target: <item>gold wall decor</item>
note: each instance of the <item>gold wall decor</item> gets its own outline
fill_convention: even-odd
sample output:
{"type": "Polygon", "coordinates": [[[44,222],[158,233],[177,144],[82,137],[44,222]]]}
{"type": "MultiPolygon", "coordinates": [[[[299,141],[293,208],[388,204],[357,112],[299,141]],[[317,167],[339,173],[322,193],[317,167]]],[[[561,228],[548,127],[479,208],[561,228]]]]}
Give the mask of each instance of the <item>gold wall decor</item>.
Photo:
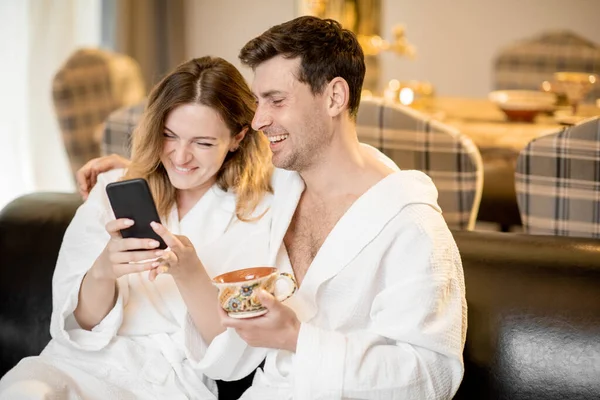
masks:
{"type": "Polygon", "coordinates": [[[368,90],[374,93],[378,91],[379,87],[379,61],[377,57],[378,52],[374,54],[367,45],[372,38],[380,37],[381,15],[381,0],[298,0],[298,7],[299,15],[313,15],[323,18],[330,18],[339,21],[344,27],[353,31],[357,36],[363,47],[365,53],[366,73],[363,89],[368,90]]]}

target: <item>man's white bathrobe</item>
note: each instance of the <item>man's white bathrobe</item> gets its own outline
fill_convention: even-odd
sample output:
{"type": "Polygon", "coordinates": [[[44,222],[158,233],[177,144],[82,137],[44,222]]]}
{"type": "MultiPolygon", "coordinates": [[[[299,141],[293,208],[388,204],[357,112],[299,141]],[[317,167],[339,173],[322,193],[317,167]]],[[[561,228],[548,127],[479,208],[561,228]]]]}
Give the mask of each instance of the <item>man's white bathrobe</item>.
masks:
{"type": "MultiPolygon", "coordinates": [[[[64,237],[53,280],[53,310],[51,324],[52,340],[39,357],[26,358],[0,381],[0,398],[13,398],[15,392],[37,391],[39,398],[47,398],[40,394],[48,390],[61,394],[60,399],[215,399],[216,384],[205,375],[220,379],[240,379],[250,371],[236,369],[238,360],[245,358],[245,352],[253,352],[231,329],[216,338],[208,349],[194,327],[174,280],[167,274],[159,275],[155,282],[149,282],[146,273],[129,274],[118,279],[118,296],[115,308],[91,331],[80,329],[73,316],[82,279],[110,239],[104,225],[114,217],[105,192],[106,185],[121,178],[124,170],[114,170],[100,176],[87,201],[79,208],[64,237]]],[[[180,222],[175,206],[165,224],[172,233],[184,235],[191,240],[210,276],[236,269],[268,264],[268,245],[271,215],[269,211],[256,223],[241,223],[235,216],[235,195],[220,190],[215,184],[180,222]]],[[[270,205],[273,196],[268,194],[255,211],[255,215],[262,214],[270,205]]],[[[259,359],[254,366],[242,365],[252,371],[258,364],[259,359]]]]}
{"type": "MultiPolygon", "coordinates": [[[[466,304],[462,264],[454,240],[443,219],[437,201],[437,192],[432,182],[425,174],[415,171],[399,171],[388,176],[376,184],[356,201],[334,227],[314,259],[298,291],[285,304],[294,310],[302,323],[295,354],[286,351],[268,350],[265,368],[257,372],[252,387],[244,394],[243,399],[294,399],[298,400],[337,399],[450,399],[457,390],[463,375],[462,353],[466,334],[466,304]]],[[[270,261],[282,271],[293,273],[283,240],[305,184],[297,173],[279,170],[274,183],[275,195],[272,206],[273,222],[270,235],[270,261]]],[[[249,366],[257,362],[249,357],[249,366]]]]}

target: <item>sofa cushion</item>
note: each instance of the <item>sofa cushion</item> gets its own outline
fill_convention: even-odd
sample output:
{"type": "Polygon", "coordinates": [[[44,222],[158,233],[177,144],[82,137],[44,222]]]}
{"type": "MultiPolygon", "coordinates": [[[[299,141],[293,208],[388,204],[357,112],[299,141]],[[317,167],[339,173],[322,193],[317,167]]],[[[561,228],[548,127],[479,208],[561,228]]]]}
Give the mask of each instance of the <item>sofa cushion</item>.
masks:
{"type": "Polygon", "coordinates": [[[468,309],[468,322],[467,339],[464,353],[465,375],[456,399],[600,399],[600,295],[600,241],[591,239],[558,237],[502,233],[462,232],[454,233],[463,261],[468,309]]]}

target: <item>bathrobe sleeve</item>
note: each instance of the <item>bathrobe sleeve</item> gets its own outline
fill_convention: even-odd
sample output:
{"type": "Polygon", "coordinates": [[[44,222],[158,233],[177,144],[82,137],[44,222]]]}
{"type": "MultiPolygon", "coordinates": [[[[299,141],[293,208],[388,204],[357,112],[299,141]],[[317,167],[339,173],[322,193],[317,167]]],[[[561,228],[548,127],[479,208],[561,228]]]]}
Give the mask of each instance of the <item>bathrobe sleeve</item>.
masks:
{"type": "Polygon", "coordinates": [[[105,247],[110,238],[105,229],[106,222],[114,218],[105,191],[105,187],[109,182],[117,180],[122,174],[123,170],[115,170],[98,176],[98,181],[92,190],[87,200],[80,206],[65,233],[59,254],[53,278],[53,310],[51,318],[51,334],[53,338],[65,345],[85,350],[95,351],[104,348],[116,334],[122,322],[123,316],[123,309],[127,294],[127,277],[120,277],[117,282],[118,297],[115,306],[99,324],[89,331],[80,328],[75,319],[73,313],[78,303],[79,292],[83,278],[105,247]]]}
{"type": "Polygon", "coordinates": [[[239,336],[234,329],[230,328],[213,339],[208,347],[198,332],[195,328],[189,316],[186,325],[186,354],[191,363],[193,368],[200,370],[203,374],[212,379],[217,380],[232,381],[239,380],[247,376],[256,369],[265,358],[268,350],[264,348],[255,348],[250,346],[243,340],[239,336]]]}
{"type": "MultiPolygon", "coordinates": [[[[450,399],[457,390],[463,375],[462,353],[466,332],[466,306],[461,261],[454,241],[440,214],[427,205],[419,204],[408,207],[391,221],[385,234],[394,237],[384,249],[382,255],[373,259],[381,284],[379,288],[364,288],[363,292],[351,294],[372,302],[368,328],[348,334],[325,329],[306,323],[301,325],[293,369],[294,399],[353,398],[376,399],[450,399]]],[[[340,309],[335,311],[343,314],[346,310],[340,309]]]]}

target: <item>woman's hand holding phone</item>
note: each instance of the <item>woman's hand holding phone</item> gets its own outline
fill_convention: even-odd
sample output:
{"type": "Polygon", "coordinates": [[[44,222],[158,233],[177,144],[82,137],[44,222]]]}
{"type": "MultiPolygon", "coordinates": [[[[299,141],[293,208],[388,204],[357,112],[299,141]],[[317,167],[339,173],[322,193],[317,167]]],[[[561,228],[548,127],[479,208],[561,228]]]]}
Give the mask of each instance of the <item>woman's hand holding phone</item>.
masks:
{"type": "Polygon", "coordinates": [[[95,278],[104,279],[115,280],[123,275],[151,270],[161,264],[156,259],[164,254],[164,250],[157,249],[159,242],[153,239],[127,238],[122,238],[120,231],[130,227],[134,224],[134,220],[123,218],[111,221],[106,224],[106,229],[111,238],[102,253],[92,267],[91,271],[95,278]]]}
{"type": "Polygon", "coordinates": [[[156,259],[162,255],[164,251],[156,248],[160,245],[156,239],[123,238],[120,231],[134,225],[134,220],[122,218],[108,222],[105,227],[110,236],[109,241],[84,278],[79,293],[79,300],[74,315],[78,323],[83,329],[90,330],[102,321],[115,305],[117,300],[117,279],[124,275],[150,270],[160,264],[156,259]]]}
{"type": "Polygon", "coordinates": [[[201,278],[210,281],[191,241],[185,236],[172,234],[162,225],[156,222],[152,222],[151,227],[163,240],[169,248],[158,260],[160,263],[158,267],[153,269],[149,272],[149,279],[153,282],[160,273],[169,273],[175,280],[184,281],[190,281],[194,279],[194,275],[200,274],[201,278]]]}

